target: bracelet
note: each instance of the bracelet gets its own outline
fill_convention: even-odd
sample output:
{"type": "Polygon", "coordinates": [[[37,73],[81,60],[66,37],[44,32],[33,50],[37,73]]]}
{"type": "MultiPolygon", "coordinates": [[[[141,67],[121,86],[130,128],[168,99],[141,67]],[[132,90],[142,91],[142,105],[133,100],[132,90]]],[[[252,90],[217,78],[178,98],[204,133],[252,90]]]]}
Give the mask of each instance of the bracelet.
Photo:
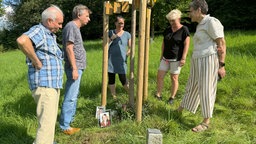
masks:
{"type": "Polygon", "coordinates": [[[219,66],[220,68],[225,66],[225,63],[223,62],[219,62],[219,66]]]}

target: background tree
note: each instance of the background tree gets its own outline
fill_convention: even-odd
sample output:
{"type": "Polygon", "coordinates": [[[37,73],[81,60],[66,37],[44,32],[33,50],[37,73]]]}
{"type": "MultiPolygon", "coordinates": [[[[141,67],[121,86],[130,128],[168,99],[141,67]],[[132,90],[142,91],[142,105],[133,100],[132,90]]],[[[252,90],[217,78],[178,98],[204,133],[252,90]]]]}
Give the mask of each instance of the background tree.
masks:
{"type": "MultiPolygon", "coordinates": [[[[64,11],[65,17],[63,27],[68,21],[72,20],[71,15],[73,7],[78,4],[83,4],[88,6],[92,11],[91,20],[86,27],[81,28],[81,32],[84,39],[97,39],[102,38],[103,24],[103,1],[99,0],[32,0],[4,0],[5,4],[14,6],[15,13],[10,20],[16,25],[12,30],[6,30],[2,36],[1,41],[5,48],[17,48],[15,40],[19,35],[28,30],[31,26],[40,22],[41,16],[41,12],[47,7],[51,4],[56,4],[64,11]]],[[[256,5],[254,5],[254,0],[227,0],[219,1],[211,0],[207,0],[209,7],[209,14],[219,19],[223,23],[225,30],[236,29],[255,29],[255,23],[256,5]]],[[[194,32],[197,23],[191,23],[187,13],[189,2],[190,4],[191,0],[157,0],[154,7],[152,9],[152,27],[156,34],[162,34],[162,32],[169,24],[165,17],[172,9],[177,8],[181,10],[183,14],[181,23],[188,26],[191,32],[194,32]]],[[[126,23],[125,30],[130,31],[131,27],[131,9],[129,13],[120,13],[126,19],[126,23]]],[[[114,23],[116,15],[120,14],[115,14],[110,16],[110,29],[114,28],[114,23]]],[[[61,32],[57,33],[58,37],[60,43],[61,41],[61,32]]],[[[139,20],[139,13],[137,10],[137,23],[139,20]]],[[[138,22],[137,24],[137,31],[138,29],[138,22]]]]}
{"type": "Polygon", "coordinates": [[[0,51],[4,51],[10,48],[16,47],[16,45],[13,41],[14,37],[16,37],[12,30],[13,26],[13,23],[10,21],[12,21],[13,13],[12,9],[18,4],[16,0],[1,0],[0,2],[1,6],[0,11],[1,21],[1,25],[4,27],[1,27],[0,36],[0,51]]]}
{"type": "MultiPolygon", "coordinates": [[[[102,12],[103,6],[102,8],[103,3],[102,1],[86,0],[88,1],[80,0],[29,0],[25,0],[21,2],[21,4],[17,7],[16,12],[16,14],[13,19],[14,23],[18,26],[15,28],[19,31],[19,35],[20,34],[27,30],[33,25],[39,23],[41,19],[41,14],[43,10],[52,4],[54,4],[58,6],[62,9],[65,16],[63,26],[69,21],[72,20],[72,11],[74,6],[78,4],[83,4],[87,6],[92,10],[91,21],[86,27],[81,28],[81,32],[83,37],[93,39],[98,38],[100,37],[100,33],[102,33],[102,12]]],[[[60,33],[56,34],[58,35],[59,39],[61,39],[61,37],[60,33]]]]}
{"type": "Polygon", "coordinates": [[[0,0],[0,17],[4,14],[3,5],[2,4],[2,0],[0,0]]]}
{"type": "Polygon", "coordinates": [[[209,8],[209,13],[213,16],[219,19],[225,27],[225,29],[255,29],[256,20],[255,16],[256,12],[256,8],[255,1],[253,0],[242,0],[244,1],[238,0],[224,0],[220,1],[212,0],[205,0],[208,2],[209,8]]]}
{"type": "Polygon", "coordinates": [[[156,34],[160,33],[164,32],[163,31],[169,24],[168,20],[166,19],[166,15],[173,9],[178,9],[183,13],[182,18],[182,19],[181,23],[186,25],[190,23],[188,20],[188,16],[187,11],[188,5],[191,0],[160,0],[156,2],[154,8],[153,6],[152,17],[154,20],[154,26],[156,34]]]}

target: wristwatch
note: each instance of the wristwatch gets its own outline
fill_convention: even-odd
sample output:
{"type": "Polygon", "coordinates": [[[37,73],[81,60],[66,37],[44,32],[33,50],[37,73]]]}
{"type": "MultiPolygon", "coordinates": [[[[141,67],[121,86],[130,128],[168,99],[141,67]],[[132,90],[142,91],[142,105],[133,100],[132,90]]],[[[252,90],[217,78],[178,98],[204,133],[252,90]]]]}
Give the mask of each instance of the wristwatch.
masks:
{"type": "Polygon", "coordinates": [[[225,63],[223,62],[219,62],[219,66],[220,68],[225,66],[225,63]]]}

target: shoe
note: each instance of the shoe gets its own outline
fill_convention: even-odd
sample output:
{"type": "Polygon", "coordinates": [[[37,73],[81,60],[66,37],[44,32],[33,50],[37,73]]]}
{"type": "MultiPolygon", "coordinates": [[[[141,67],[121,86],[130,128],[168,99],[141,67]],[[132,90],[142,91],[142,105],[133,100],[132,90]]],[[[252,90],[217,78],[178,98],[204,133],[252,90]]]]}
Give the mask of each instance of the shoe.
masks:
{"type": "Polygon", "coordinates": [[[155,95],[155,99],[156,97],[160,102],[162,100],[162,96],[159,96],[155,95]]]}
{"type": "Polygon", "coordinates": [[[174,98],[170,97],[168,101],[168,104],[172,105],[174,102],[174,98]]]}
{"type": "Polygon", "coordinates": [[[72,134],[76,133],[80,131],[80,128],[76,128],[70,127],[69,129],[65,130],[63,130],[63,133],[69,135],[74,135],[72,134]]]}
{"type": "Polygon", "coordinates": [[[208,129],[209,127],[209,125],[203,122],[202,123],[192,129],[193,132],[202,132],[208,129]]]}

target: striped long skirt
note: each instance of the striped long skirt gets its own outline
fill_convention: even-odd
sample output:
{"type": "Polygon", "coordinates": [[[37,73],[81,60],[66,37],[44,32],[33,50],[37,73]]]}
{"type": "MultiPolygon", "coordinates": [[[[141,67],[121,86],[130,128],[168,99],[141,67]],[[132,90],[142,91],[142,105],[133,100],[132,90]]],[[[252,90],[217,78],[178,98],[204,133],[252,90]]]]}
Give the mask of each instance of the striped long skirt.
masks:
{"type": "Polygon", "coordinates": [[[188,82],[187,82],[185,95],[181,103],[181,106],[186,109],[193,113],[195,113],[199,105],[200,104],[202,112],[202,116],[205,118],[211,118],[212,116],[216,95],[217,88],[218,70],[219,66],[217,53],[209,56],[201,58],[192,58],[191,61],[190,74],[188,82]]]}

